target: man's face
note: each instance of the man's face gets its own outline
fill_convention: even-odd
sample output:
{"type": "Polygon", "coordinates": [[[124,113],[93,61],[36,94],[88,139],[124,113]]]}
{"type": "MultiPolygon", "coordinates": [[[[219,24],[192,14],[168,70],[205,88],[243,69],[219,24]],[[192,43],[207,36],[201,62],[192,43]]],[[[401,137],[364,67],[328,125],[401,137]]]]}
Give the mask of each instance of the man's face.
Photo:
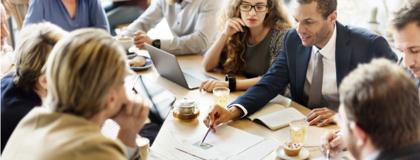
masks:
{"type": "Polygon", "coordinates": [[[404,60],[402,65],[406,68],[410,69],[410,71],[414,74],[417,79],[420,79],[420,28],[416,22],[412,22],[404,27],[404,28],[394,33],[395,45],[398,50],[401,51],[404,60]]]}
{"type": "Polygon", "coordinates": [[[0,35],[1,39],[1,41],[0,42],[1,44],[0,51],[4,50],[3,49],[4,44],[5,46],[5,41],[6,39],[9,35],[9,33],[5,24],[7,19],[5,11],[3,8],[3,6],[0,6],[0,16],[1,34],[0,32],[1,36],[0,35]]]}
{"type": "MultiPolygon", "coordinates": [[[[334,29],[335,20],[331,21],[331,15],[326,19],[323,18],[322,14],[318,12],[317,6],[317,2],[314,1],[308,4],[301,4],[297,3],[296,8],[295,6],[293,16],[295,19],[295,24],[297,32],[302,40],[302,44],[307,47],[311,47],[311,46],[315,45],[320,48],[322,48],[326,45],[330,38],[333,33],[334,29]]],[[[331,14],[337,14],[335,12],[331,14]]]]}
{"type": "Polygon", "coordinates": [[[344,142],[344,145],[348,147],[348,149],[353,156],[357,158],[358,157],[360,157],[360,151],[361,151],[360,147],[357,146],[356,143],[357,138],[350,129],[350,123],[347,118],[346,113],[344,106],[344,104],[342,103],[339,108],[339,115],[338,113],[339,118],[339,122],[337,122],[341,129],[344,142]]]}

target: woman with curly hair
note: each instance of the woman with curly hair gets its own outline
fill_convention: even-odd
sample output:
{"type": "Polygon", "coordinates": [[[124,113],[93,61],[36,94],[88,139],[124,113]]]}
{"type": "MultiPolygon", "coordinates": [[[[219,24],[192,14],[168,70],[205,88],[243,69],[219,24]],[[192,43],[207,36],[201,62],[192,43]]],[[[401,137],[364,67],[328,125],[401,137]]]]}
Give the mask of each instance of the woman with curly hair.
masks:
{"type": "Polygon", "coordinates": [[[288,12],[282,0],[227,0],[219,13],[218,22],[219,35],[217,40],[204,56],[204,67],[206,71],[211,71],[221,65],[227,73],[243,75],[250,79],[227,82],[223,82],[215,80],[207,80],[202,82],[200,89],[210,92],[216,87],[229,87],[231,91],[238,90],[246,90],[258,82],[261,78],[268,70],[274,62],[274,60],[278,57],[283,44],[283,38],[286,32],[292,25],[288,18],[288,12]]]}

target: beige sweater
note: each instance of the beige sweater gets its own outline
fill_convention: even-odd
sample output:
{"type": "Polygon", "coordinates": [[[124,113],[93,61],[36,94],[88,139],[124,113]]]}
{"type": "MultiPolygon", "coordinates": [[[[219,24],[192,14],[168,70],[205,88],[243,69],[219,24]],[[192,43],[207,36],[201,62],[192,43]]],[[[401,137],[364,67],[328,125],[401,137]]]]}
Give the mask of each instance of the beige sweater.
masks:
{"type": "MultiPolygon", "coordinates": [[[[106,137],[102,134],[99,126],[81,117],[73,116],[75,115],[52,112],[45,108],[35,107],[20,122],[11,136],[3,152],[2,157],[3,160],[22,160],[26,159],[37,160],[107,160],[126,160],[127,152],[122,142],[118,140],[113,140],[106,137]]],[[[139,155],[134,157],[139,158],[139,155]]]]}

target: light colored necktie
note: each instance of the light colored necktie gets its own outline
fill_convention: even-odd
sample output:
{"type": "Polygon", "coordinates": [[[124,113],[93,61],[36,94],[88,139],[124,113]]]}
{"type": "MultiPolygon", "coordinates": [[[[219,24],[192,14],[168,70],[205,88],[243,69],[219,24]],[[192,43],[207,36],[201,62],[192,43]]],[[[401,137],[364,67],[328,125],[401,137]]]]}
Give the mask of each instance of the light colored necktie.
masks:
{"type": "Polygon", "coordinates": [[[323,57],[322,55],[319,51],[315,54],[316,58],[315,67],[313,71],[312,79],[311,84],[309,95],[308,107],[312,109],[315,108],[320,108],[321,102],[322,91],[323,75],[323,57]]]}

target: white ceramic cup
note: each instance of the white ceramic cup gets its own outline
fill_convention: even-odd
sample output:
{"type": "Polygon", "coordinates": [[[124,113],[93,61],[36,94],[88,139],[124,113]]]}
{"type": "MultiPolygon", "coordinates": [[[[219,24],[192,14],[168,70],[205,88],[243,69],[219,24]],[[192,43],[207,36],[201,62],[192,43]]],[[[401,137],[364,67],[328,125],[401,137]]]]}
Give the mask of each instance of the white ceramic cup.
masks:
{"type": "Polygon", "coordinates": [[[136,142],[140,150],[141,160],[146,160],[148,156],[149,150],[149,143],[150,143],[149,139],[148,139],[144,137],[137,137],[136,140],[136,142]]]}
{"type": "Polygon", "coordinates": [[[117,41],[122,45],[125,50],[128,50],[133,44],[133,40],[134,39],[125,37],[123,38],[118,38],[117,41]]]}

